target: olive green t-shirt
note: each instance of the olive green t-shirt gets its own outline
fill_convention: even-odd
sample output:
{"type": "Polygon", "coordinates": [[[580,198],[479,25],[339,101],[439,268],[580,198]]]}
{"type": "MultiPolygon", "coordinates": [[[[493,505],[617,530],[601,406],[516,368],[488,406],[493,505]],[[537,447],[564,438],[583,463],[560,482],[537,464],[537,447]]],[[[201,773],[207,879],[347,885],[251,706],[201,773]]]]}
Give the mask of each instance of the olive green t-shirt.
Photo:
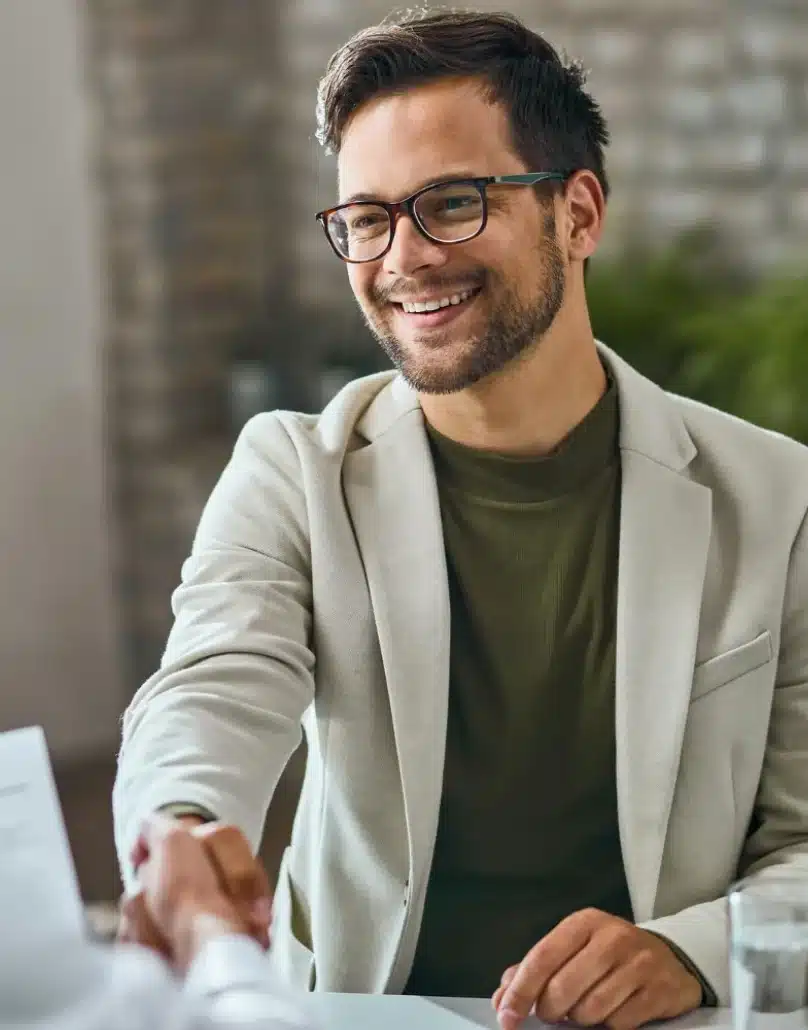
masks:
{"type": "Polygon", "coordinates": [[[435,853],[414,965],[406,990],[420,995],[489,996],[498,985],[502,974],[569,913],[590,905],[631,920],[631,909],[619,840],[615,774],[615,636],[620,484],[617,391],[611,384],[597,405],[553,453],[541,458],[516,459],[468,449],[429,429],[439,491],[448,568],[451,609],[450,691],[443,791],[435,853]]]}

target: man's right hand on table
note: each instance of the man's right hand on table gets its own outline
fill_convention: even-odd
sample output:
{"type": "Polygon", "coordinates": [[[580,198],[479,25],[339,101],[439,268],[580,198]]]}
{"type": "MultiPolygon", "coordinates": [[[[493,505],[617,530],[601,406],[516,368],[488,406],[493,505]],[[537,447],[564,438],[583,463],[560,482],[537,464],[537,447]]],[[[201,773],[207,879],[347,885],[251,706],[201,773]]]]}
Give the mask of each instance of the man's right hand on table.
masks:
{"type": "Polygon", "coordinates": [[[158,814],[147,822],[132,853],[132,859],[142,889],[123,900],[118,941],[140,944],[155,950],[182,972],[207,939],[229,933],[241,933],[252,937],[264,948],[268,947],[271,910],[269,883],[261,862],[253,856],[247,840],[237,828],[217,823],[204,824],[189,817],[178,819],[158,814]]]}

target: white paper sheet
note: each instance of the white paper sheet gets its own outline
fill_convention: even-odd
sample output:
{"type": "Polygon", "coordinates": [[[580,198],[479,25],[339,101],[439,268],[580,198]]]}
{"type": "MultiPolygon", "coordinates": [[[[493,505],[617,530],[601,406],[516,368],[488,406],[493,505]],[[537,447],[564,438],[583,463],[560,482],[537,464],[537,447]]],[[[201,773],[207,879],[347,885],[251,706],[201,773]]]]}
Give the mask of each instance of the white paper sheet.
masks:
{"type": "Polygon", "coordinates": [[[43,730],[38,726],[0,734],[0,910],[3,926],[0,950],[37,939],[66,939],[83,937],[85,932],[84,911],[43,730]]]}
{"type": "MultiPolygon", "coordinates": [[[[497,1018],[488,999],[433,999],[409,996],[338,994],[319,994],[315,992],[306,1000],[319,1030],[498,1030],[497,1018]]],[[[522,1030],[551,1030],[532,1015],[522,1025],[522,1030]]]]}

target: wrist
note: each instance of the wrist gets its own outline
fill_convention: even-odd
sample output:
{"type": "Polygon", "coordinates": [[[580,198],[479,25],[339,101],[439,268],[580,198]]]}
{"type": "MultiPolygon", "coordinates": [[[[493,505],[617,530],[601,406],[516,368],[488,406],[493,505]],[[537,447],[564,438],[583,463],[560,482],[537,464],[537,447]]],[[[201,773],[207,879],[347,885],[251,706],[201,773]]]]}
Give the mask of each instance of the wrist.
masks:
{"type": "Polygon", "coordinates": [[[246,932],[243,922],[232,907],[228,905],[206,906],[202,907],[197,903],[189,903],[179,910],[174,921],[171,943],[175,969],[183,976],[196,957],[211,940],[230,935],[242,935],[246,932]]]}

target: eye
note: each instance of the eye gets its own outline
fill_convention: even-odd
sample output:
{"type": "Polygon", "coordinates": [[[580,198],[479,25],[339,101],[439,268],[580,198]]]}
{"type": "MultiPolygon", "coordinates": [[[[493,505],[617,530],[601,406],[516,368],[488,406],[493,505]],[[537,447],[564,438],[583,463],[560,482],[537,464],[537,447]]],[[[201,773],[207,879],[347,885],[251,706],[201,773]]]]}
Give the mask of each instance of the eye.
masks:
{"type": "Polygon", "coordinates": [[[482,212],[482,199],[477,189],[466,184],[448,184],[431,189],[422,195],[417,202],[418,214],[425,222],[444,225],[454,222],[466,222],[480,217],[482,212]]]}
{"type": "Polygon", "coordinates": [[[445,198],[439,206],[448,213],[454,211],[462,210],[469,207],[479,205],[478,199],[468,196],[454,196],[445,198]]]}
{"type": "Polygon", "coordinates": [[[362,214],[351,218],[348,223],[349,231],[358,232],[380,225],[387,220],[379,214],[362,214]]]}

